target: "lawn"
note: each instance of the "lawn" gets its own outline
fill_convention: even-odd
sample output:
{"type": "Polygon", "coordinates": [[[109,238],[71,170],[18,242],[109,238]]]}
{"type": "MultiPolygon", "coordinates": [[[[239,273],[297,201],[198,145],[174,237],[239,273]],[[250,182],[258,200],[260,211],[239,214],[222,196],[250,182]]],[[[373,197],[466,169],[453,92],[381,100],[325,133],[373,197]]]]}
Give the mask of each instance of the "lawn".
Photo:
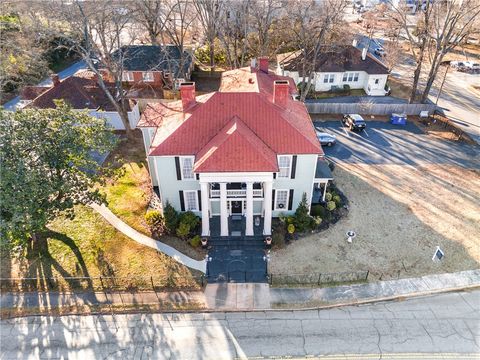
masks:
{"type": "Polygon", "coordinates": [[[404,165],[338,164],[333,172],[337,186],[341,189],[350,201],[348,216],[326,230],[300,239],[283,249],[273,252],[271,256],[270,269],[273,274],[302,274],[344,272],[370,270],[369,280],[415,277],[430,274],[476,269],[480,262],[480,241],[478,235],[480,231],[480,172],[456,166],[444,165],[428,165],[415,167],[404,165]],[[431,261],[437,245],[445,252],[445,258],[440,262],[431,261]],[[352,244],[347,243],[345,233],[350,230],[355,231],[357,235],[352,244]]]}
{"type": "MultiPolygon", "coordinates": [[[[100,287],[100,281],[97,277],[115,277],[116,284],[123,288],[151,287],[151,276],[156,286],[173,288],[196,287],[194,276],[201,276],[198,272],[191,270],[165,255],[135,242],[116,230],[91,208],[86,206],[76,206],[75,211],[75,218],[71,220],[60,216],[48,226],[47,248],[34,260],[11,261],[4,253],[2,257],[1,277],[5,278],[12,277],[21,277],[60,278],[61,288],[75,288],[100,287]],[[65,281],[70,277],[94,277],[93,284],[86,281],[65,281]]],[[[106,159],[106,164],[117,169],[119,176],[113,177],[100,190],[106,194],[109,208],[120,218],[138,231],[150,236],[150,232],[144,221],[144,217],[151,194],[150,180],[146,163],[141,133],[137,131],[132,139],[122,141],[114,152],[106,159]]],[[[173,238],[166,241],[173,245],[180,240],[173,238]]]]}
{"type": "Polygon", "coordinates": [[[411,91],[411,87],[400,81],[402,80],[395,78],[391,75],[388,80],[388,85],[390,86],[391,92],[391,96],[403,99],[409,99],[411,91]]]}

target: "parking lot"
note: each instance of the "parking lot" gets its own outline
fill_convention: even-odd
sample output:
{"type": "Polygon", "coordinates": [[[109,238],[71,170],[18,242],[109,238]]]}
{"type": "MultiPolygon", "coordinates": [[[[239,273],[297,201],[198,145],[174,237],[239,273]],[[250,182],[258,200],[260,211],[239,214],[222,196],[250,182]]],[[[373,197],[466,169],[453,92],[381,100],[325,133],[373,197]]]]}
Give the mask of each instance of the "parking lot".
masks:
{"type": "Polygon", "coordinates": [[[337,144],[329,148],[324,146],[324,151],[327,157],[336,162],[355,164],[376,164],[380,165],[395,164],[421,165],[426,164],[445,164],[458,165],[474,169],[480,169],[480,147],[449,141],[444,141],[427,136],[416,126],[409,121],[405,126],[393,125],[384,121],[367,121],[367,130],[358,132],[352,131],[342,125],[340,120],[314,122],[315,127],[320,128],[324,132],[336,135],[337,139],[337,144]]]}

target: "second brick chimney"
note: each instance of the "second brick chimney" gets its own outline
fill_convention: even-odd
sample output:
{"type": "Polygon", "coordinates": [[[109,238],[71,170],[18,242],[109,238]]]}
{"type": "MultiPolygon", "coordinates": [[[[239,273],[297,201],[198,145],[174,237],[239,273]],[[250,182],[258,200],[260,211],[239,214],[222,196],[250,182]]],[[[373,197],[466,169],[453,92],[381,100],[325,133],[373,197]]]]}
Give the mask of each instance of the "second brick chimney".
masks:
{"type": "Polygon", "coordinates": [[[275,80],[274,83],[273,102],[278,105],[282,107],[285,107],[289,96],[289,81],[285,80],[275,80]]]}
{"type": "Polygon", "coordinates": [[[195,96],[195,83],[193,82],[184,82],[180,84],[180,92],[182,103],[183,109],[184,111],[196,103],[195,96]]]}
{"type": "Polygon", "coordinates": [[[269,58],[267,57],[260,57],[258,58],[259,64],[259,70],[263,72],[268,74],[269,64],[269,58]]]}
{"type": "Polygon", "coordinates": [[[50,74],[51,81],[52,79],[53,86],[56,86],[60,84],[60,80],[58,74],[52,74],[51,76],[50,74]]]}

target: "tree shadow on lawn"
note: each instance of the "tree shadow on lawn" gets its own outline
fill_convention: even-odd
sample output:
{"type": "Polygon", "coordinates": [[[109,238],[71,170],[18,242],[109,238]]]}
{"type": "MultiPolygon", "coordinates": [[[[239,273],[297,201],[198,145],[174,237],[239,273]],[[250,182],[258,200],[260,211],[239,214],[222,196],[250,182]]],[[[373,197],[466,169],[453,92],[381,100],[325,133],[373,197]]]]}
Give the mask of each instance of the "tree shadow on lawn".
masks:
{"type": "Polygon", "coordinates": [[[65,235],[51,230],[49,230],[41,234],[43,244],[41,248],[34,249],[27,257],[28,265],[28,278],[38,278],[37,286],[37,290],[46,290],[59,289],[62,287],[59,283],[53,273],[54,270],[59,273],[61,277],[59,280],[65,281],[68,285],[69,290],[82,289],[82,290],[93,289],[93,285],[82,254],[79,248],[71,238],[65,235]],[[68,246],[75,256],[76,260],[75,266],[81,273],[81,275],[72,274],[63,267],[51,254],[49,248],[49,240],[56,240],[61,242],[68,246]]]}

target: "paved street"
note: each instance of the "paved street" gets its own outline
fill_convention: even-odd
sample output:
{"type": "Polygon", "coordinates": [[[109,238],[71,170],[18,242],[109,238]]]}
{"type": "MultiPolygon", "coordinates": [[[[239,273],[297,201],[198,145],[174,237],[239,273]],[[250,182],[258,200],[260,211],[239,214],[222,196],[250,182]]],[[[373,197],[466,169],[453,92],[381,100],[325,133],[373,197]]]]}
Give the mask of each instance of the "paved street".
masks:
{"type": "Polygon", "coordinates": [[[383,358],[428,359],[434,358],[451,359],[473,358],[480,350],[479,306],[480,300],[480,290],[470,292],[452,293],[403,301],[316,311],[281,311],[244,313],[150,314],[47,317],[28,317],[1,321],[2,344],[1,349],[2,359],[33,358],[103,359],[142,359],[146,358],[167,359],[226,359],[251,357],[336,355],[335,359],[378,359],[382,353],[383,358]]]}
{"type": "Polygon", "coordinates": [[[343,127],[340,120],[333,121],[315,122],[314,125],[326,132],[337,135],[337,144],[331,147],[324,147],[326,156],[336,162],[372,164],[405,164],[410,165],[433,164],[453,164],[476,169],[480,169],[480,147],[448,141],[439,140],[426,135],[412,123],[408,122],[406,126],[400,126],[381,121],[367,121],[367,131],[357,132],[351,131],[343,127]]]}

